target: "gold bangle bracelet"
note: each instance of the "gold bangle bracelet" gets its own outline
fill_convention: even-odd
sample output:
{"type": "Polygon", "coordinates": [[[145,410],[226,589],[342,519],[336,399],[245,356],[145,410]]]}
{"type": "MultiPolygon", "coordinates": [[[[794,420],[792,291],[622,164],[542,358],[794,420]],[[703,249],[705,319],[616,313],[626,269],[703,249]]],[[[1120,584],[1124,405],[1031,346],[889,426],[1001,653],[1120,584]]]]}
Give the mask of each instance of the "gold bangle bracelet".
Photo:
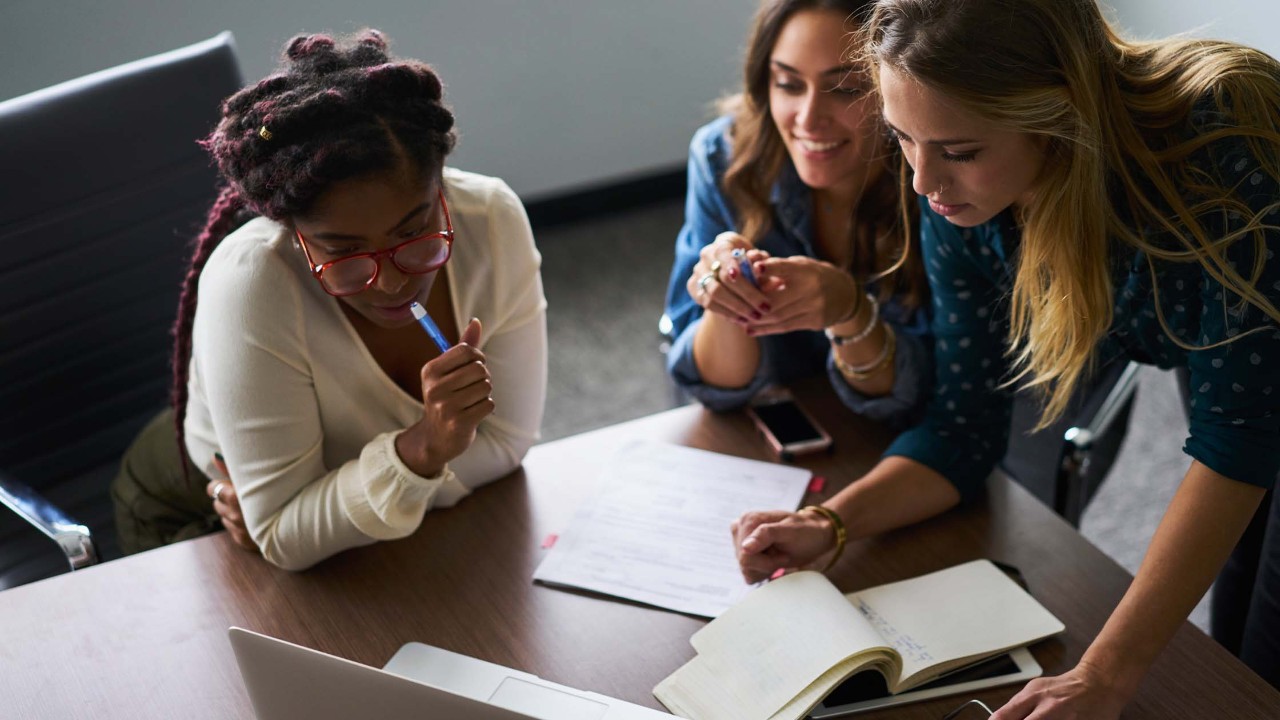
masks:
{"type": "Polygon", "coordinates": [[[885,344],[879,357],[867,365],[859,367],[852,366],[840,357],[838,351],[833,351],[832,356],[837,368],[845,378],[851,381],[865,381],[878,372],[892,364],[896,355],[896,335],[890,326],[885,325],[885,344]]]}
{"type": "Polygon", "coordinates": [[[811,511],[824,517],[830,521],[835,535],[836,543],[835,552],[821,572],[825,572],[835,565],[842,553],[846,544],[847,536],[846,527],[837,513],[831,509],[821,505],[810,505],[800,510],[801,513],[811,511]]]}

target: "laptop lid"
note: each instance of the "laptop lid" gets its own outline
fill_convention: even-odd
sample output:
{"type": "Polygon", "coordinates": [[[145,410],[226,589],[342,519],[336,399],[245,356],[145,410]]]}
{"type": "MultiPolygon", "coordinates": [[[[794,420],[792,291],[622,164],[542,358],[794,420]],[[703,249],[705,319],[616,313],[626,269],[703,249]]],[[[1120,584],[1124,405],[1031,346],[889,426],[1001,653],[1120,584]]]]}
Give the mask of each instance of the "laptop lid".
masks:
{"type": "Polygon", "coordinates": [[[669,714],[594,692],[581,690],[545,680],[535,675],[421,643],[411,642],[401,647],[384,668],[387,672],[422,681],[461,695],[522,712],[546,720],[659,720],[672,718],[669,714]]]}
{"type": "Polygon", "coordinates": [[[447,718],[459,720],[532,720],[530,716],[463,696],[413,680],[244,629],[233,627],[229,631],[231,644],[258,720],[349,720],[355,718],[374,720],[398,720],[410,718],[447,718]]]}

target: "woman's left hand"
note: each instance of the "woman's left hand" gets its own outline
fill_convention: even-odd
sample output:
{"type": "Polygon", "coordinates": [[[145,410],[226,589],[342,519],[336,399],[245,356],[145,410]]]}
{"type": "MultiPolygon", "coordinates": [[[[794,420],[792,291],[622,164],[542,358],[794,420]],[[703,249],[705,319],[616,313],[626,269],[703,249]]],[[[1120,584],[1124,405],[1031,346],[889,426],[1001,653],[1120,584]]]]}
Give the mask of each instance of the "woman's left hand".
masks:
{"type": "Polygon", "coordinates": [[[260,550],[249,534],[240,506],[236,489],[230,481],[226,465],[220,458],[215,456],[214,461],[221,473],[228,480],[211,480],[206,487],[206,492],[213,501],[213,507],[219,516],[221,523],[228,532],[234,542],[243,549],[256,553],[260,550]]]}
{"type": "Polygon", "coordinates": [[[848,273],[829,263],[804,256],[766,258],[752,264],[759,286],[769,301],[772,309],[762,318],[748,323],[748,333],[754,336],[778,334],[798,330],[820,330],[834,324],[848,316],[862,290],[858,282],[848,273]]]}
{"type": "Polygon", "coordinates": [[[1063,675],[1032,680],[1007,703],[992,715],[992,720],[1023,720],[1030,717],[1036,720],[1118,720],[1121,712],[1130,699],[1130,694],[1122,691],[1097,668],[1081,663],[1063,675]]]}

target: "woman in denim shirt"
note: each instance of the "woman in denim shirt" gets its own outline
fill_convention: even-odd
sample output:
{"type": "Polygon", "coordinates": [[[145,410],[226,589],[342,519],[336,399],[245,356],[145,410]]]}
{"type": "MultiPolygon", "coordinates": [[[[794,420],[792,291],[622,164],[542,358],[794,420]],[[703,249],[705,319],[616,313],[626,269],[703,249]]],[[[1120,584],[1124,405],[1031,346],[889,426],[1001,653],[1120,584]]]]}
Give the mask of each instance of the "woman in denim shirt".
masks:
{"type": "Polygon", "coordinates": [[[741,407],[765,386],[793,381],[826,368],[835,391],[853,412],[900,427],[912,421],[923,405],[930,358],[925,280],[917,250],[898,257],[904,244],[898,202],[899,184],[887,161],[892,155],[873,103],[867,101],[867,77],[845,61],[851,17],[862,14],[869,3],[855,0],[766,0],[757,14],[746,61],[746,92],[724,103],[731,114],[702,127],[691,141],[685,225],[680,233],[665,307],[675,335],[667,366],[677,384],[713,410],[741,407]],[[740,258],[751,261],[758,287],[742,274],[740,258]]]}

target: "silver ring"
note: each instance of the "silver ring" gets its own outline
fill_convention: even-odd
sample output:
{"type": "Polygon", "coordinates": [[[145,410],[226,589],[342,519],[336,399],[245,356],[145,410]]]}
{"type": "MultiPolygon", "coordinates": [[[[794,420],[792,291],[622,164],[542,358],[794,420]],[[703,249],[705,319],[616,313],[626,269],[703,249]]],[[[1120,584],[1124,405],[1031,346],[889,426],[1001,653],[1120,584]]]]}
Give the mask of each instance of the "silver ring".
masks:
{"type": "Polygon", "coordinates": [[[707,290],[706,286],[711,282],[717,280],[715,273],[707,273],[699,279],[697,285],[701,295],[707,295],[707,290]]]}
{"type": "Polygon", "coordinates": [[[226,484],[224,481],[219,481],[214,485],[212,493],[212,497],[215,502],[222,502],[220,495],[226,484]]]}

